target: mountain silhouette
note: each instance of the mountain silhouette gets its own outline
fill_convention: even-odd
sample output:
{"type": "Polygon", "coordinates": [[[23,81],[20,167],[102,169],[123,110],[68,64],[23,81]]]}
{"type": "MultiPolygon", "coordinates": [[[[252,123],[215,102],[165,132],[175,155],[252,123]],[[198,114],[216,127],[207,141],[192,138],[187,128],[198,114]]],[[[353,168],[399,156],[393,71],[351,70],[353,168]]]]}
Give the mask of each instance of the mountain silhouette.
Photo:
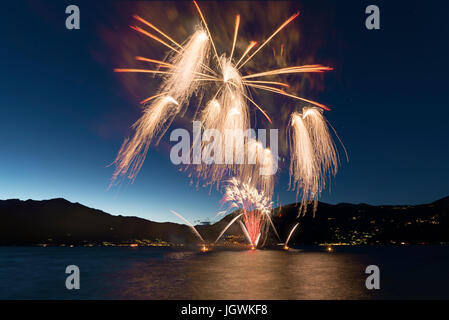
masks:
{"type": "MultiPolygon", "coordinates": [[[[349,244],[373,244],[424,243],[428,244],[449,243],[449,196],[431,203],[420,205],[373,206],[366,204],[356,204],[342,203],[335,205],[319,203],[315,217],[310,211],[303,217],[298,217],[298,204],[292,204],[273,209],[272,220],[279,234],[280,240],[271,230],[267,243],[283,242],[294,225],[299,222],[300,226],[293,235],[290,244],[344,243],[349,244]]],[[[188,226],[171,222],[159,223],[136,217],[115,216],[77,203],[73,203],[61,198],[40,201],[28,200],[24,201],[16,199],[0,200],[0,245],[69,244],[78,245],[111,243],[119,244],[145,240],[149,243],[164,243],[189,245],[200,243],[188,226]]],[[[206,241],[213,242],[224,227],[238,212],[234,212],[214,224],[197,226],[198,230],[206,241]]],[[[243,238],[242,232],[238,224],[234,224],[224,235],[243,238]]]]}

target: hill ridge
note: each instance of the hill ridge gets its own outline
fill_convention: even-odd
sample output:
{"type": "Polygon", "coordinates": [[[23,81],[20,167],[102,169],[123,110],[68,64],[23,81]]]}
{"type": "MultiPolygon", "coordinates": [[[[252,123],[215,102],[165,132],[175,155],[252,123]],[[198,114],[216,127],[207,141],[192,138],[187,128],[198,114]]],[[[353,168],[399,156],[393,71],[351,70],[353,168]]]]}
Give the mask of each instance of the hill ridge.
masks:
{"type": "MultiPolygon", "coordinates": [[[[199,242],[188,226],[172,222],[156,222],[141,217],[113,215],[102,210],[91,208],[77,202],[72,202],[63,198],[54,198],[46,200],[16,199],[0,200],[0,245],[20,245],[44,243],[56,244],[117,243],[127,243],[138,240],[145,240],[149,243],[158,242],[168,242],[174,244],[191,244],[199,242]]],[[[432,243],[449,242],[448,227],[449,197],[445,197],[428,204],[418,205],[397,205],[375,206],[364,204],[339,203],[335,205],[320,202],[315,219],[311,214],[298,218],[297,213],[298,204],[294,203],[273,209],[273,221],[280,235],[284,238],[294,224],[299,221],[303,227],[292,239],[293,243],[312,244],[325,243],[380,244],[401,242],[414,243],[432,243]]],[[[214,224],[195,226],[206,240],[213,241],[234,214],[230,214],[214,224]]],[[[227,234],[242,237],[242,233],[237,224],[230,228],[227,234]]],[[[269,238],[274,242],[279,242],[272,233],[269,238]]]]}

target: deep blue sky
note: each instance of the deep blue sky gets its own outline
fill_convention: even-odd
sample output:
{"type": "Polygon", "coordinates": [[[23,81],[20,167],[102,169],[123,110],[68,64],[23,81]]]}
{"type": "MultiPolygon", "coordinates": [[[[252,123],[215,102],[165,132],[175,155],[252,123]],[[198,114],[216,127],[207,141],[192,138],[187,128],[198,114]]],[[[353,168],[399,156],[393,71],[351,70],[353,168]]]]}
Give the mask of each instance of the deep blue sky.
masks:
{"type": "MultiPolygon", "coordinates": [[[[111,58],[117,56],[103,39],[105,26],[120,31],[120,36],[127,33],[133,11],[119,12],[121,19],[117,19],[117,3],[100,1],[93,4],[86,1],[16,1],[2,3],[0,62],[2,66],[1,78],[0,155],[0,198],[43,199],[61,197],[115,214],[134,215],[158,221],[177,221],[168,211],[176,210],[191,220],[215,218],[221,193],[190,186],[188,176],[170,163],[168,146],[161,146],[152,150],[134,184],[125,182],[118,188],[107,190],[113,167],[107,167],[113,160],[125,136],[132,132],[129,128],[139,115],[140,111],[136,101],[123,86],[121,75],[112,72],[113,67],[130,65],[111,58]],[[65,30],[65,7],[69,4],[79,4],[81,12],[81,31],[65,30]]],[[[326,25],[301,24],[308,27],[299,45],[306,47],[311,36],[330,39],[317,53],[315,62],[331,61],[336,70],[324,76],[324,87],[312,97],[331,106],[333,111],[325,114],[344,142],[350,157],[349,164],[343,161],[337,176],[321,197],[321,201],[332,203],[344,202],[378,204],[414,204],[430,202],[449,194],[449,79],[449,4],[445,1],[369,1],[308,1],[297,5],[305,21],[314,22],[314,15],[332,14],[333,19],[326,25]],[[381,11],[381,31],[367,31],[364,26],[364,8],[369,4],[379,4],[381,11]]],[[[295,201],[295,193],[287,192],[288,175],[285,169],[278,179],[276,195],[283,204],[295,201]]],[[[151,95],[151,80],[147,79],[149,90],[147,97],[151,95]]],[[[123,0],[119,7],[129,6],[123,0]]],[[[258,26],[251,26],[255,34],[258,26]]]]}

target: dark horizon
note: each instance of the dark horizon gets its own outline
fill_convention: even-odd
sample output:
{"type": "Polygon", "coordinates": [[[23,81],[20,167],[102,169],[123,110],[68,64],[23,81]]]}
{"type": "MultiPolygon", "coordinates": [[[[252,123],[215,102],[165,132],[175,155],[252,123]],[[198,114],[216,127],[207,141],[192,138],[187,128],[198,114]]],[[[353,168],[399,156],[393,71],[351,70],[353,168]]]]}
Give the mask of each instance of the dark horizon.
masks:
{"type": "MultiPolygon", "coordinates": [[[[176,224],[187,225],[181,221],[161,221],[153,220],[150,218],[139,217],[139,216],[128,215],[124,213],[113,214],[101,208],[91,207],[79,202],[73,202],[65,198],[54,198],[37,200],[31,199],[27,199],[11,198],[9,199],[0,199],[0,202],[16,201],[23,202],[43,202],[56,201],[60,200],[65,201],[71,204],[80,205],[89,209],[101,211],[112,216],[119,216],[133,218],[140,218],[148,221],[160,223],[174,223],[176,224]]],[[[449,203],[449,195],[429,202],[417,204],[409,204],[403,203],[389,204],[385,205],[381,204],[375,205],[367,203],[352,203],[342,202],[334,204],[321,201],[318,202],[318,206],[322,205],[329,206],[340,206],[344,205],[359,206],[382,207],[399,207],[410,206],[412,207],[417,206],[430,205],[441,202],[445,202],[449,203]]],[[[275,211],[281,209],[285,207],[299,206],[300,202],[294,202],[290,203],[286,203],[279,206],[274,207],[270,210],[275,211]]],[[[200,225],[204,222],[210,222],[212,221],[203,220],[205,221],[196,220],[194,225],[200,225]]],[[[220,221],[224,219],[224,217],[220,217],[218,220],[211,222],[213,223],[220,221]]],[[[229,213],[232,214],[240,209],[237,209],[229,213]]]]}
{"type": "MultiPolygon", "coordinates": [[[[3,90],[0,123],[2,157],[0,161],[0,198],[35,199],[62,198],[114,214],[127,214],[155,221],[180,222],[168,210],[178,211],[190,221],[216,220],[221,192],[191,185],[187,175],[169,161],[169,148],[173,145],[166,136],[159,147],[151,148],[141,171],[133,184],[126,181],[120,186],[107,190],[113,170],[109,165],[114,159],[124,138],[132,134],[131,126],[140,116],[141,110],[138,101],[151,95],[157,82],[147,77],[132,78],[112,71],[116,67],[138,66],[136,62],[128,59],[132,53],[162,59],[164,51],[157,44],[137,35],[128,27],[134,13],[144,16],[165,30],[172,31],[182,25],[193,26],[198,19],[190,2],[170,3],[165,5],[183,12],[175,26],[169,26],[166,11],[150,9],[161,7],[157,3],[107,2],[77,1],[81,11],[81,30],[68,30],[64,27],[66,1],[26,1],[18,3],[2,3],[2,12],[9,12],[2,20],[4,50],[0,53],[4,66],[3,90]]],[[[301,10],[299,18],[280,35],[281,39],[298,34],[288,51],[290,63],[306,62],[331,65],[334,70],[321,76],[297,77],[303,84],[304,96],[328,105],[333,109],[325,115],[338,133],[349,153],[349,164],[345,161],[343,151],[340,147],[341,166],[337,175],[327,187],[319,201],[326,203],[366,203],[372,205],[413,205],[430,203],[449,195],[449,132],[447,128],[449,115],[449,62],[449,24],[447,18],[449,4],[431,0],[424,5],[417,1],[376,1],[381,10],[381,30],[367,31],[364,25],[366,1],[344,1],[325,0],[275,4],[272,19],[260,20],[268,3],[263,2],[210,4],[201,2],[207,20],[212,22],[218,9],[229,14],[221,19],[232,30],[232,15],[241,13],[243,39],[261,40],[294,12],[301,10]]],[[[282,172],[278,176],[274,201],[285,205],[295,201],[295,192],[288,192],[288,167],[281,163],[282,172]]],[[[291,109],[298,107],[281,99],[260,99],[275,118],[279,104],[291,109]]],[[[229,37],[217,24],[210,28],[218,39],[229,37]]],[[[171,128],[185,127],[191,116],[186,116],[171,128]]],[[[174,32],[173,36],[180,41],[185,38],[185,34],[174,32]]],[[[267,64],[270,68],[277,65],[271,60],[267,64]]],[[[278,119],[277,127],[282,128],[282,119],[278,119]]],[[[272,48],[268,48],[264,57],[269,56],[272,48]]]]}
{"type": "MultiPolygon", "coordinates": [[[[239,214],[237,210],[213,223],[199,223],[195,225],[196,231],[202,236],[200,240],[186,224],[167,222],[157,222],[133,216],[116,216],[100,210],[90,208],[78,203],[71,203],[64,199],[57,199],[41,201],[22,201],[16,200],[0,200],[0,246],[93,246],[119,246],[170,247],[207,245],[215,248],[248,249],[248,242],[238,224],[234,224],[222,234],[225,227],[235,217],[239,214]],[[219,234],[223,236],[216,240],[219,234]]],[[[449,245],[448,224],[449,196],[432,203],[415,206],[372,206],[364,204],[344,204],[332,205],[321,203],[315,215],[309,214],[298,217],[298,204],[293,204],[273,209],[271,215],[274,231],[271,227],[265,234],[261,246],[272,249],[289,240],[289,245],[349,246],[372,245],[449,245]],[[293,227],[300,223],[300,229],[291,237],[289,235],[293,227]]]]}

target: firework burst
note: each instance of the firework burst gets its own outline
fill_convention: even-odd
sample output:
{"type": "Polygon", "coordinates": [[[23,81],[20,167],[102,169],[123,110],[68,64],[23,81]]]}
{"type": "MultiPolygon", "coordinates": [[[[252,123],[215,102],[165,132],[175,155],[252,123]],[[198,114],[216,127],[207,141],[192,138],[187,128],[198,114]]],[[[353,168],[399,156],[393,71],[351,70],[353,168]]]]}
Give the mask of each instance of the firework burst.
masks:
{"type": "Polygon", "coordinates": [[[134,180],[144,161],[146,154],[151,143],[154,139],[159,140],[168,128],[168,122],[171,122],[174,117],[179,111],[179,103],[171,96],[166,95],[156,98],[154,102],[147,106],[143,115],[133,126],[137,131],[131,140],[126,139],[122,145],[114,162],[116,165],[116,169],[113,175],[113,181],[120,175],[128,174],[129,179],[134,180]]]}
{"type": "MultiPolygon", "coordinates": [[[[232,48],[228,58],[224,53],[219,56],[204,16],[198,4],[193,2],[203,23],[184,45],[179,44],[158,28],[146,20],[138,16],[133,16],[137,21],[158,34],[156,35],[138,26],[131,26],[134,30],[163,45],[169,49],[167,61],[139,57],[135,59],[155,64],[158,69],[115,69],[116,72],[138,72],[154,74],[163,77],[159,92],[143,100],[142,103],[151,103],[148,110],[153,109],[151,101],[157,98],[171,96],[179,105],[174,111],[160,112],[158,121],[147,120],[145,113],[138,122],[141,130],[137,130],[133,138],[125,141],[115,161],[116,167],[112,181],[118,177],[128,175],[129,179],[134,179],[148,150],[148,145],[154,140],[159,141],[160,137],[154,137],[159,131],[155,129],[163,123],[170,123],[181,111],[193,93],[198,92],[201,96],[213,93],[199,115],[205,129],[215,129],[223,135],[227,129],[245,130],[250,128],[249,106],[253,106],[262,113],[269,122],[272,122],[266,111],[251,98],[251,90],[262,90],[282,95],[308,103],[320,108],[328,110],[325,105],[286,92],[285,88],[290,86],[286,83],[266,80],[262,78],[278,75],[311,72],[323,72],[333,69],[319,65],[294,66],[251,74],[242,74],[245,65],[280,32],[299,15],[299,12],[293,15],[283,23],[260,45],[255,41],[251,41],[239,59],[235,58],[235,49],[240,23],[240,16],[236,15],[232,48]],[[208,55],[212,50],[213,56],[208,55]],[[127,169],[132,165],[132,170],[127,169]]],[[[222,157],[226,165],[211,163],[207,169],[203,164],[197,166],[197,175],[212,184],[221,182],[225,176],[236,176],[243,179],[248,170],[233,161],[225,161],[241,156],[233,151],[225,149],[218,157],[222,157]]],[[[264,179],[264,191],[273,190],[272,179],[264,179]]],[[[202,149],[209,152],[211,147],[202,143],[202,149]]],[[[245,140],[245,150],[248,150],[248,140],[245,140]]]]}
{"type": "Polygon", "coordinates": [[[273,226],[273,230],[277,233],[272,223],[271,218],[272,201],[262,192],[253,187],[250,183],[244,183],[236,178],[233,178],[228,181],[222,201],[221,199],[222,204],[228,204],[228,211],[239,209],[241,213],[235,217],[223,230],[217,239],[218,240],[222,235],[237,219],[242,218],[238,220],[242,227],[242,229],[251,246],[257,247],[260,239],[267,232],[269,225],[273,226]]]}
{"type": "Polygon", "coordinates": [[[200,146],[202,161],[192,167],[199,179],[218,188],[220,183],[231,176],[221,203],[229,203],[229,209],[241,209],[241,213],[231,220],[216,240],[235,222],[239,221],[250,244],[255,248],[270,225],[274,227],[270,218],[272,204],[271,200],[274,190],[274,167],[277,162],[271,150],[246,133],[251,128],[250,117],[251,108],[262,114],[268,122],[272,122],[266,111],[252,98],[254,91],[265,91],[306,103],[312,107],[304,108],[302,113],[292,112],[288,126],[288,136],[290,156],[290,185],[301,197],[300,214],[305,213],[306,203],[313,202],[315,211],[318,197],[325,186],[327,177],[335,175],[337,170],[337,152],[321,110],[330,110],[327,106],[289,92],[290,85],[272,78],[282,75],[326,72],[333,68],[316,64],[312,65],[293,66],[251,73],[245,70],[248,62],[288,25],[298,17],[299,12],[288,18],[262,42],[250,41],[238,58],[236,44],[241,21],[240,16],[236,15],[230,54],[218,52],[204,16],[198,4],[194,1],[195,7],[201,19],[201,24],[185,42],[179,44],[160,29],[138,15],[133,18],[141,24],[130,28],[168,48],[166,59],[160,60],[137,56],[136,60],[148,63],[154,68],[142,69],[115,69],[114,72],[132,72],[152,74],[161,78],[161,83],[157,92],[141,101],[145,106],[144,113],[134,126],[135,132],[134,137],[125,140],[114,162],[116,167],[111,184],[120,176],[134,180],[142,165],[151,144],[157,144],[176,117],[185,115],[192,95],[199,97],[194,117],[200,120],[205,133],[202,138],[194,137],[200,146]],[[228,139],[242,140],[242,148],[236,148],[228,139]],[[235,136],[235,132],[243,134],[243,138],[235,136]]]}
{"type": "Polygon", "coordinates": [[[338,166],[337,154],[335,145],[333,141],[325,119],[321,111],[315,108],[304,108],[302,113],[295,112],[291,114],[289,128],[289,146],[291,155],[290,170],[290,186],[297,191],[297,194],[301,194],[301,206],[299,212],[305,214],[306,210],[306,203],[313,202],[313,211],[315,214],[318,197],[326,185],[326,179],[336,174],[338,166]]]}

